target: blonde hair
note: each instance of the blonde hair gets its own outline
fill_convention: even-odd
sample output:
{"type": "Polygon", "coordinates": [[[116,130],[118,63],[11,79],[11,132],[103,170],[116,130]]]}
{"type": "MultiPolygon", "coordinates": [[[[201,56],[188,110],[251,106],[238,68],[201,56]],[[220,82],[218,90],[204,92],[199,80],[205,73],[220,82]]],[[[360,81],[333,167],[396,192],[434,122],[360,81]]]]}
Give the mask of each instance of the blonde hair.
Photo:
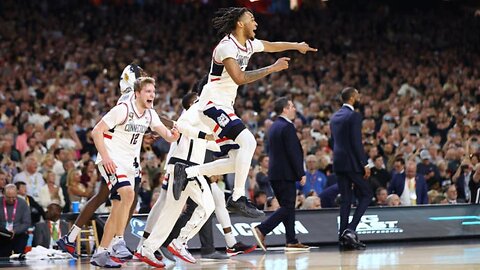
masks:
{"type": "Polygon", "coordinates": [[[53,154],[49,153],[50,154],[46,154],[43,158],[42,162],[40,163],[43,165],[49,160],[54,160],[54,158],[53,154]]]}
{"type": "Polygon", "coordinates": [[[48,171],[44,172],[43,176],[45,183],[48,183],[48,177],[50,174],[54,174],[55,173],[51,170],[46,170],[48,171]]]}
{"type": "Polygon", "coordinates": [[[140,92],[143,87],[148,84],[153,84],[155,87],[155,79],[151,77],[139,77],[134,83],[134,91],[136,92],[140,92]]]}
{"type": "Polygon", "coordinates": [[[80,172],[81,174],[81,170],[75,168],[73,169],[72,169],[68,172],[67,177],[67,187],[71,186],[76,172],[80,172]]]}

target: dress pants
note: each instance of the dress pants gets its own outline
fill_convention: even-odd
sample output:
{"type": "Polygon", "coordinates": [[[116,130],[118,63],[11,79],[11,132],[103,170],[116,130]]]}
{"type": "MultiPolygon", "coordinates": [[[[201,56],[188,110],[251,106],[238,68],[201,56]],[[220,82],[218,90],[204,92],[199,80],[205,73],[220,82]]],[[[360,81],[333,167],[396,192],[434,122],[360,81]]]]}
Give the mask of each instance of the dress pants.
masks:
{"type": "Polygon", "coordinates": [[[25,232],[20,234],[16,234],[13,239],[4,236],[0,236],[0,257],[9,257],[12,253],[12,251],[16,254],[24,253],[24,250],[27,243],[28,236],[25,232]]]}
{"type": "Polygon", "coordinates": [[[274,180],[270,182],[272,187],[281,208],[278,209],[257,227],[263,235],[267,235],[269,233],[283,221],[286,233],[286,244],[294,244],[299,243],[295,236],[295,213],[296,191],[296,185],[295,181],[274,180]]]}
{"type": "Polygon", "coordinates": [[[370,186],[368,182],[364,179],[362,174],[358,173],[342,172],[336,172],[338,183],[339,191],[341,195],[340,214],[340,228],[339,232],[340,234],[347,228],[355,231],[357,226],[360,222],[361,218],[367,209],[371,201],[373,194],[370,186]],[[348,223],[351,207],[353,191],[353,188],[355,188],[357,192],[356,192],[358,203],[354,213],[352,221],[348,223]]]}

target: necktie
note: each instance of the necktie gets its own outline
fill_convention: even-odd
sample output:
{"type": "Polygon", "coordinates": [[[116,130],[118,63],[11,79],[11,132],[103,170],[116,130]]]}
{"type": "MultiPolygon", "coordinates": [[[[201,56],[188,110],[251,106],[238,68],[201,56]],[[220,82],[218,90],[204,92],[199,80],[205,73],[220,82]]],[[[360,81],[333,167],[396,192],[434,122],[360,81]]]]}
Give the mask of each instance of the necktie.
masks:
{"type": "Polygon", "coordinates": [[[58,239],[58,231],[56,227],[56,223],[52,222],[52,237],[54,241],[57,241],[58,239]]]}

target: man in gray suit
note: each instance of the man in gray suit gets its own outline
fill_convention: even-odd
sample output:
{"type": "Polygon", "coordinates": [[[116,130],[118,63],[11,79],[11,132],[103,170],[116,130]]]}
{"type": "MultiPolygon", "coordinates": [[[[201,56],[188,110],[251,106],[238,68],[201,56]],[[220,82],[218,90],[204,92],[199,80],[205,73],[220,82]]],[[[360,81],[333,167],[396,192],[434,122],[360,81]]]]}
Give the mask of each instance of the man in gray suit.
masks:
{"type": "Polygon", "coordinates": [[[46,248],[52,248],[56,245],[56,241],[61,237],[68,233],[68,224],[66,221],[60,220],[61,211],[62,209],[58,202],[53,201],[47,208],[46,221],[38,222],[35,226],[34,234],[33,245],[34,246],[40,245],[46,248]]]}
{"type": "Polygon", "coordinates": [[[26,202],[17,196],[17,187],[13,184],[9,184],[5,186],[4,192],[4,196],[0,198],[0,203],[3,203],[3,211],[0,210],[0,257],[8,257],[12,255],[12,251],[16,254],[23,253],[27,242],[27,230],[31,223],[30,210],[26,202]]]}

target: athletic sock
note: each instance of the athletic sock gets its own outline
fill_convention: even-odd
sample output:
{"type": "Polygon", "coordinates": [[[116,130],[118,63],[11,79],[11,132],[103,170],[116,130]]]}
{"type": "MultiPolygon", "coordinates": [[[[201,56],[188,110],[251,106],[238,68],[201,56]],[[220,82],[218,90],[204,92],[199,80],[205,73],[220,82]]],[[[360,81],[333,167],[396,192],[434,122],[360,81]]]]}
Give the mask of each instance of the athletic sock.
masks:
{"type": "Polygon", "coordinates": [[[81,230],[81,228],[74,224],[68,234],[68,241],[71,243],[75,242],[77,237],[81,230]]]}

